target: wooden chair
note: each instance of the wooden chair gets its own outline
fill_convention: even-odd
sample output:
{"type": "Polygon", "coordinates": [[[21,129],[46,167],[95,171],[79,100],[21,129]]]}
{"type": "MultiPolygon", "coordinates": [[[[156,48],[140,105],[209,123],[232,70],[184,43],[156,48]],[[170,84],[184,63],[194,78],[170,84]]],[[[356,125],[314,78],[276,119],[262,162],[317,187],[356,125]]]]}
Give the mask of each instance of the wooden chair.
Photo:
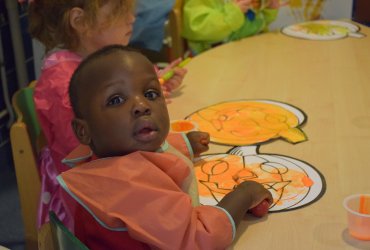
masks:
{"type": "Polygon", "coordinates": [[[185,39],[184,39],[181,34],[183,21],[182,23],[182,16],[183,6],[184,0],[176,0],[175,4],[169,15],[168,30],[169,36],[171,39],[170,49],[169,52],[169,57],[171,61],[180,57],[183,57],[185,53],[186,49],[186,44],[185,39]]]}
{"type": "Polygon", "coordinates": [[[44,224],[43,224],[39,230],[38,231],[38,250],[56,250],[56,244],[55,244],[53,239],[52,232],[51,223],[49,222],[44,224]]]}
{"type": "Polygon", "coordinates": [[[20,89],[13,95],[12,104],[17,116],[16,122],[11,126],[10,133],[10,137],[19,195],[25,234],[25,239],[26,249],[38,249],[37,214],[39,197],[41,186],[40,178],[37,165],[37,152],[41,146],[40,139],[42,136],[41,130],[36,116],[33,98],[33,83],[31,86],[20,89]]]}

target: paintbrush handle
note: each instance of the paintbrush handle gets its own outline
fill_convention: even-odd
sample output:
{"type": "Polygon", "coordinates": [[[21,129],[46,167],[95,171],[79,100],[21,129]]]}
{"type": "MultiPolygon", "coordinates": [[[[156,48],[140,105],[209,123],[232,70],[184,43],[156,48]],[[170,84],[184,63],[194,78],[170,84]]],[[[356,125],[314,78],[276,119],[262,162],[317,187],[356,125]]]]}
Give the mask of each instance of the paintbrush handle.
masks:
{"type": "MultiPolygon", "coordinates": [[[[163,79],[159,81],[162,83],[163,83],[173,77],[174,73],[174,69],[170,70],[163,75],[160,79],[163,79]]],[[[179,63],[176,67],[182,68],[190,62],[191,58],[189,57],[185,59],[179,63]]]]}

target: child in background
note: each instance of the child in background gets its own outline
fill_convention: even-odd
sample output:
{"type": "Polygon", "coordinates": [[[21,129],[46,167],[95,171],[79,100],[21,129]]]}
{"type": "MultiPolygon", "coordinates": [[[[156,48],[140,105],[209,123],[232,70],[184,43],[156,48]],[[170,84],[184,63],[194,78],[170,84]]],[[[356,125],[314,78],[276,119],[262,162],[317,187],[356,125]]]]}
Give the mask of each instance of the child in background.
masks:
{"type": "Polygon", "coordinates": [[[191,0],[184,0],[183,21],[183,36],[187,39],[189,47],[194,54],[198,54],[215,46],[223,43],[236,40],[257,34],[267,30],[269,24],[276,19],[279,6],[279,0],[191,0]],[[262,6],[262,2],[267,2],[267,6],[262,6]]]}
{"type": "MultiPolygon", "coordinates": [[[[58,174],[69,168],[60,162],[66,155],[78,145],[78,141],[75,137],[70,125],[73,115],[68,96],[68,89],[70,77],[83,58],[102,47],[111,44],[118,44],[127,45],[131,36],[133,23],[135,19],[132,13],[133,7],[133,1],[129,0],[38,0],[29,2],[29,29],[32,37],[38,40],[45,46],[47,54],[44,60],[40,77],[34,91],[34,98],[37,114],[48,145],[42,152],[40,158],[40,171],[42,182],[42,192],[40,202],[38,220],[38,227],[48,221],[48,211],[52,209],[69,229],[73,230],[73,211],[69,211],[66,207],[72,208],[71,204],[66,206],[65,202],[73,202],[69,200],[65,201],[61,198],[60,187],[56,180],[58,174]]],[[[176,68],[174,77],[164,83],[164,89],[169,92],[178,87],[186,73],[186,69],[176,68]]],[[[179,60],[170,65],[175,67],[179,60]]]]}
{"type": "Polygon", "coordinates": [[[175,0],[157,0],[153,1],[143,0],[136,0],[136,6],[135,11],[136,15],[136,19],[133,26],[133,33],[129,44],[138,48],[142,48],[151,50],[159,52],[162,48],[165,35],[165,23],[168,17],[169,13],[173,7],[175,0]]]}
{"type": "MultiPolygon", "coordinates": [[[[115,45],[106,47],[91,55],[82,62],[73,75],[70,84],[70,97],[75,116],[72,124],[76,135],[81,143],[89,146],[97,159],[84,163],[61,174],[58,179],[62,186],[79,204],[75,217],[75,235],[91,249],[224,249],[232,243],[236,228],[247,211],[266,199],[271,204],[272,196],[262,185],[251,181],[243,182],[223,198],[217,206],[199,206],[196,183],[192,162],[167,142],[169,127],[169,116],[159,82],[149,60],[139,53],[122,46],[115,45]]],[[[196,131],[183,136],[178,133],[178,140],[182,140],[189,150],[182,150],[186,154],[192,152],[197,155],[208,150],[209,137],[207,133],[196,131]]]]}

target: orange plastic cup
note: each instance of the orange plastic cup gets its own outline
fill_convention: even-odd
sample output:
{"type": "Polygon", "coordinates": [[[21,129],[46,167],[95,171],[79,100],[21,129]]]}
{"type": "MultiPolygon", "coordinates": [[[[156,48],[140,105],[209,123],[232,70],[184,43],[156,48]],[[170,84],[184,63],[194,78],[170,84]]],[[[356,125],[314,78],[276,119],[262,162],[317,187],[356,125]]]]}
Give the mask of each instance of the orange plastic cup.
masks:
{"type": "Polygon", "coordinates": [[[175,121],[171,121],[170,128],[171,132],[179,133],[184,132],[188,132],[197,130],[197,127],[195,123],[191,121],[185,120],[173,120],[175,121]]]}
{"type": "Polygon", "coordinates": [[[370,240],[370,194],[356,194],[346,197],[343,202],[343,205],[347,211],[348,221],[348,230],[350,235],[357,239],[362,240],[370,240]]]}

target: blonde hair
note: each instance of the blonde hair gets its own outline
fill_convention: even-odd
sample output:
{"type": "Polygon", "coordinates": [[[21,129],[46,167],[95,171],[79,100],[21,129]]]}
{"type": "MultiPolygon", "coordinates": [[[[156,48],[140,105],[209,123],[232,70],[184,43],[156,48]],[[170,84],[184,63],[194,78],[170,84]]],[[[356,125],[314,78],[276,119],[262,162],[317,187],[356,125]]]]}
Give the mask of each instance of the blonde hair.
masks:
{"type": "Polygon", "coordinates": [[[81,8],[84,12],[85,21],[91,28],[95,24],[98,10],[104,5],[112,1],[112,12],[109,19],[106,21],[110,24],[115,21],[116,18],[127,14],[133,10],[134,0],[34,0],[29,6],[28,12],[29,20],[29,31],[32,37],[40,41],[45,47],[46,52],[58,47],[68,49],[75,49],[79,44],[79,40],[76,32],[70,24],[69,15],[71,9],[77,7],[81,8]]]}

